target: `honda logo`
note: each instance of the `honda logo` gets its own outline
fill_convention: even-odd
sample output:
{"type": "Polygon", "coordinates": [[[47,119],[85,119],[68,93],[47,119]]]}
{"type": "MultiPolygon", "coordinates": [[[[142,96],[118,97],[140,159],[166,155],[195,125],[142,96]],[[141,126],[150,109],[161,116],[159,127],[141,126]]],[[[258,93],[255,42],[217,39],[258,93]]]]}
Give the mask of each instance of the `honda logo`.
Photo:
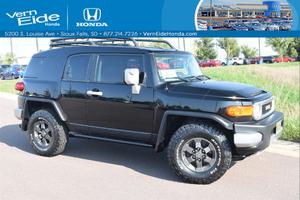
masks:
{"type": "Polygon", "coordinates": [[[83,11],[83,17],[85,21],[99,21],[101,18],[101,9],[97,8],[85,8],[83,11]]]}
{"type": "Polygon", "coordinates": [[[77,21],[76,23],[76,27],[108,27],[108,23],[104,21],[99,22],[102,16],[102,12],[100,8],[86,8],[84,9],[83,10],[83,17],[84,21],[77,21]]]}

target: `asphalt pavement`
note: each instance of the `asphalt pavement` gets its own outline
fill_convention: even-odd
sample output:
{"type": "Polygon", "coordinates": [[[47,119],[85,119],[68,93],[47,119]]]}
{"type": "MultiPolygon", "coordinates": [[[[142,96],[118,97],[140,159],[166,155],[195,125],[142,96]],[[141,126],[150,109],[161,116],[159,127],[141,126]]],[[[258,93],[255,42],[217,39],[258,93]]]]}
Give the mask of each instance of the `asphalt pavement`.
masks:
{"type": "Polygon", "coordinates": [[[294,156],[287,153],[281,154],[279,149],[273,153],[266,151],[245,159],[234,164],[223,177],[216,182],[209,185],[197,185],[182,183],[169,168],[165,153],[157,153],[151,149],[107,142],[71,138],[65,153],[56,157],[48,158],[35,155],[28,142],[27,134],[21,131],[18,126],[19,121],[13,116],[13,110],[16,106],[16,100],[12,98],[5,98],[0,96],[0,200],[31,200],[90,199],[126,199],[130,200],[143,199],[155,200],[159,199],[166,200],[170,199],[175,200],[199,199],[212,200],[225,199],[282,200],[299,200],[299,152],[299,148],[294,156]]]}

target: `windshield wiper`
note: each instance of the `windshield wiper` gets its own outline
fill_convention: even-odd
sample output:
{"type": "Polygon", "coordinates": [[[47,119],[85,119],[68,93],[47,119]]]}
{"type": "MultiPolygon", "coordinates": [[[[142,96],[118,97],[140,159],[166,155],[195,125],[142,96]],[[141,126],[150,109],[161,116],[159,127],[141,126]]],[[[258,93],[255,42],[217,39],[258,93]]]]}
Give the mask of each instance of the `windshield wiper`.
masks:
{"type": "Polygon", "coordinates": [[[208,76],[204,75],[200,75],[198,76],[193,76],[179,77],[177,78],[185,79],[187,81],[191,81],[192,79],[196,79],[202,81],[210,79],[208,76]]]}
{"type": "Polygon", "coordinates": [[[182,81],[187,82],[188,82],[190,81],[186,78],[188,77],[180,77],[178,76],[177,78],[182,81]]]}
{"type": "Polygon", "coordinates": [[[203,81],[204,80],[208,80],[211,78],[207,76],[202,74],[203,75],[200,75],[196,77],[197,79],[203,81]]]}
{"type": "Polygon", "coordinates": [[[194,79],[196,79],[202,81],[210,79],[208,76],[204,75],[201,75],[197,76],[179,76],[175,77],[179,80],[172,80],[175,81],[180,81],[189,82],[194,79]]]}
{"type": "Polygon", "coordinates": [[[188,82],[188,80],[184,78],[180,77],[176,77],[172,78],[168,78],[164,80],[168,80],[169,79],[168,83],[169,82],[178,82],[179,81],[188,82]],[[173,80],[170,80],[171,79],[173,80]]]}

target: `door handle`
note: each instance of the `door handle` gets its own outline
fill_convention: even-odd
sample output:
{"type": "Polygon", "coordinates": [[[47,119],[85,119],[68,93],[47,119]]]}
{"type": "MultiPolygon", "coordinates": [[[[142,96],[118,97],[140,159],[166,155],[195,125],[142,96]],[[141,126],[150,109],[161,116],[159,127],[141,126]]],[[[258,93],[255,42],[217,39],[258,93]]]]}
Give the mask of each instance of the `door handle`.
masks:
{"type": "Polygon", "coordinates": [[[87,92],[88,97],[89,96],[102,96],[103,94],[103,92],[99,91],[98,92],[89,90],[87,92]]]}

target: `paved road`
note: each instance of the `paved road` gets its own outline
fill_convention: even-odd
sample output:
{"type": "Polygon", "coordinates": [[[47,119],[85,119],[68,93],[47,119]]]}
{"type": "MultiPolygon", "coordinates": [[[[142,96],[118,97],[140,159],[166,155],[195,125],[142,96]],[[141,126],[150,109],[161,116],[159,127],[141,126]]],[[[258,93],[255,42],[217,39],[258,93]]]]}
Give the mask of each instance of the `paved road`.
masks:
{"type": "Polygon", "coordinates": [[[218,181],[209,185],[196,185],[181,183],[170,170],[164,153],[157,154],[153,150],[144,148],[96,141],[77,139],[71,139],[65,154],[51,158],[46,158],[35,155],[28,143],[25,133],[20,131],[17,125],[18,121],[13,117],[13,109],[16,105],[16,101],[0,98],[0,200],[6,200],[10,199],[15,200],[79,199],[148,199],[153,200],[160,199],[164,200],[171,199],[204,199],[208,200],[223,199],[251,199],[256,200],[299,199],[299,158],[264,152],[237,163],[218,181]]]}

